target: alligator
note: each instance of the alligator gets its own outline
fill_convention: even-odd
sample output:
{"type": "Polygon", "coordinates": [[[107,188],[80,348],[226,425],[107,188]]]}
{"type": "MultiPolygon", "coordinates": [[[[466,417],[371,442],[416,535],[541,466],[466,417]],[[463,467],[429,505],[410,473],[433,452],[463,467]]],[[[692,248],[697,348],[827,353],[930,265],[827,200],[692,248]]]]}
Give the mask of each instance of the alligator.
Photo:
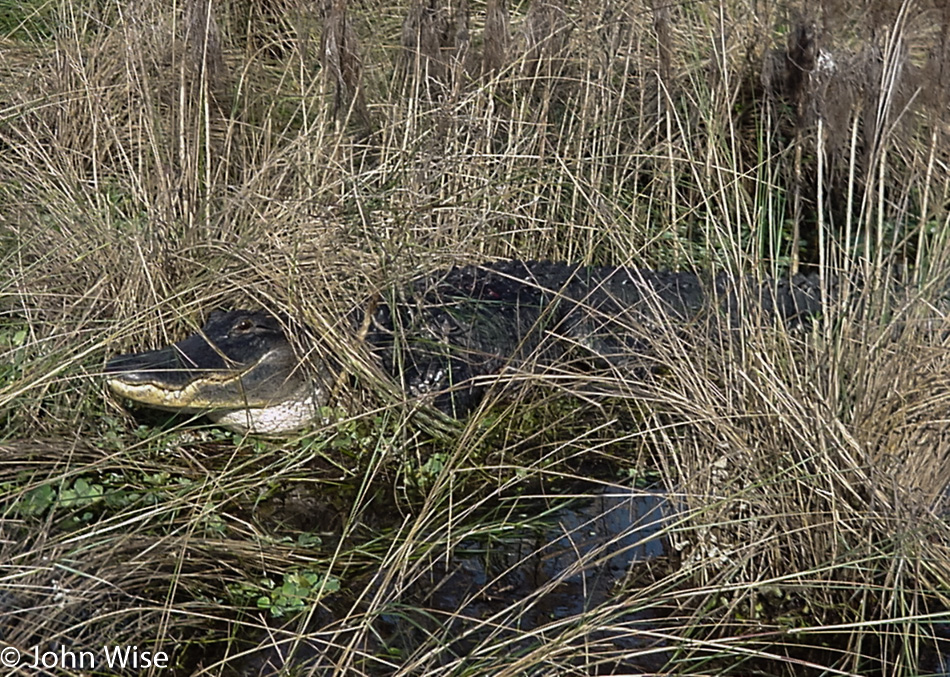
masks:
{"type": "MultiPolygon", "coordinates": [[[[659,337],[674,335],[710,336],[701,327],[736,328],[744,322],[777,322],[789,328],[804,327],[823,307],[820,281],[814,275],[758,281],[724,275],[704,276],[690,272],[661,272],[624,267],[591,267],[548,262],[503,261],[453,268],[422,277],[376,297],[350,314],[345,324],[352,340],[359,341],[405,397],[417,399],[452,417],[463,417],[477,407],[490,387],[524,373],[617,370],[626,376],[656,370],[651,360],[659,337]]],[[[213,311],[201,330],[179,342],[158,350],[117,356],[106,363],[107,385],[118,395],[144,405],[169,410],[200,413],[231,430],[269,435],[287,434],[315,422],[344,370],[341,362],[300,357],[302,345],[309,355],[333,352],[306,349],[308,332],[285,317],[262,311],[213,311]]]]}

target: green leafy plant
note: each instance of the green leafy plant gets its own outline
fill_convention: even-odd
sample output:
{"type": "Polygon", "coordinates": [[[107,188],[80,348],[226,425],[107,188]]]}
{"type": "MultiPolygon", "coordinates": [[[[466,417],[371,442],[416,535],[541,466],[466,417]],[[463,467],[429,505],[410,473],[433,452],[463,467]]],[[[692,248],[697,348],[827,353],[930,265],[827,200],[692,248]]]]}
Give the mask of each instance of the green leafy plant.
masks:
{"type": "Polygon", "coordinates": [[[235,604],[250,605],[267,612],[275,619],[299,613],[326,596],[340,590],[340,580],[332,576],[327,577],[317,572],[307,569],[285,572],[282,576],[279,584],[271,577],[261,577],[255,583],[243,582],[228,585],[227,590],[230,597],[235,604]]]}

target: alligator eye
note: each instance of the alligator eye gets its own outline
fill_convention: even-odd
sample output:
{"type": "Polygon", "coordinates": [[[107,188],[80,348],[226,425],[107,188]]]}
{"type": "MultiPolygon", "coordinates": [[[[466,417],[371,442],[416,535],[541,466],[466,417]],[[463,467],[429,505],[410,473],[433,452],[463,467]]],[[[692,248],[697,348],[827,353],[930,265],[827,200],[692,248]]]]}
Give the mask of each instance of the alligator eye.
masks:
{"type": "Polygon", "coordinates": [[[251,319],[247,318],[242,318],[234,325],[232,331],[240,333],[246,332],[250,330],[254,327],[254,323],[251,319]]]}

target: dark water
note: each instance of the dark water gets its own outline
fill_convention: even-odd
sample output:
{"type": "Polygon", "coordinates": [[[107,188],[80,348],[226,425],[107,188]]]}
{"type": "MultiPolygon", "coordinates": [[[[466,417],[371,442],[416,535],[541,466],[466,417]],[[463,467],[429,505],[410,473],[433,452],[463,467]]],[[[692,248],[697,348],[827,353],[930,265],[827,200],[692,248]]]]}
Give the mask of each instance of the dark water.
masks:
{"type": "MultiPolygon", "coordinates": [[[[467,665],[471,655],[483,654],[497,644],[515,655],[543,649],[545,643],[556,642],[563,647],[577,646],[578,661],[584,654],[580,647],[596,644],[598,656],[609,657],[595,668],[577,665],[593,674],[658,672],[669,655],[642,631],[655,626],[655,613],[646,608],[622,605],[623,583],[632,568],[666,554],[667,544],[662,530],[673,510],[667,497],[658,492],[601,486],[584,492],[555,509],[545,508],[546,501],[519,499],[516,512],[528,526],[514,526],[506,530],[492,529],[490,537],[466,539],[449,553],[434,558],[404,591],[394,592],[379,580],[385,572],[378,572],[367,587],[398,601],[385,603],[372,623],[372,632],[359,640],[366,655],[391,656],[394,662],[368,660],[360,669],[373,674],[387,674],[406,657],[432,652],[427,668],[467,665]],[[602,605],[613,605],[608,624],[592,617],[602,605]]],[[[352,640],[351,621],[355,609],[350,608],[336,621],[324,611],[307,632],[308,640],[294,643],[292,654],[285,650],[291,643],[267,646],[252,652],[235,667],[240,675],[267,674],[282,667],[318,669],[332,665],[333,647],[352,640]]],[[[559,658],[561,666],[571,659],[559,658]]]]}
{"type": "Polygon", "coordinates": [[[436,608],[457,609],[476,615],[499,605],[512,604],[532,595],[537,597],[536,613],[552,620],[578,614],[606,600],[615,583],[624,577],[632,564],[664,554],[666,544],[660,533],[669,511],[667,498],[659,493],[611,487],[599,489],[591,495],[581,497],[550,515],[547,528],[529,533],[514,532],[488,549],[480,543],[463,543],[455,552],[445,574],[453,578],[453,585],[442,585],[430,598],[436,608]]]}

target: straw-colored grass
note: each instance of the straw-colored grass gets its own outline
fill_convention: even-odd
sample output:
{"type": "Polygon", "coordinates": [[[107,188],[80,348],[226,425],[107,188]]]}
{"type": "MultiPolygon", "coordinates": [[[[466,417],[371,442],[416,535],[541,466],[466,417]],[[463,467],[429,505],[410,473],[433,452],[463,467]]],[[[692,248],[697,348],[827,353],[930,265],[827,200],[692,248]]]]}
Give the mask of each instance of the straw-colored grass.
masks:
{"type": "Polygon", "coordinates": [[[950,470],[946,280],[950,226],[950,13],[936,3],[838,3],[795,9],[776,3],[695,4],[442,2],[97,2],[58,0],[12,5],[0,15],[0,641],[21,650],[130,644],[171,653],[175,674],[272,673],[366,674],[923,674],[945,670],[940,642],[949,608],[950,532],[944,519],[950,470]],[[654,338],[662,377],[557,369],[521,374],[515,397],[494,394],[475,415],[454,425],[407,404],[342,328],[342,317],[364,298],[440,267],[500,258],[540,259],[764,275],[819,269],[834,301],[807,333],[749,322],[738,330],[691,337],[674,326],[654,338]],[[309,361],[332,352],[349,370],[324,424],[293,439],[260,442],[146,411],[132,416],[102,391],[101,370],[109,354],[176,341],[216,306],[284,310],[321,337],[309,361]],[[580,614],[547,608],[578,570],[600,571],[611,545],[585,553],[561,576],[527,585],[518,576],[540,565],[529,534],[547,534],[561,501],[592,486],[646,485],[668,495],[664,558],[635,564],[580,614]],[[484,579],[465,578],[472,548],[483,550],[484,579]]]}

